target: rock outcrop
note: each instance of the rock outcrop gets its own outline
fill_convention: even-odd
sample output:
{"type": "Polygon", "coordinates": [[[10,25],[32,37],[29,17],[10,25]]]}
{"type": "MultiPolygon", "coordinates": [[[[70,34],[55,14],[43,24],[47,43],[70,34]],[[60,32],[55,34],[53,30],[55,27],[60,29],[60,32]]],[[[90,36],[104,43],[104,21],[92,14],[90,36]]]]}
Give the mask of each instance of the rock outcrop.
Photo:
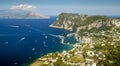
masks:
{"type": "Polygon", "coordinates": [[[88,30],[95,28],[97,29],[104,26],[105,27],[109,27],[113,25],[115,25],[119,27],[120,25],[120,19],[115,19],[105,16],[93,16],[83,15],[68,13],[64,13],[60,14],[55,22],[51,25],[49,26],[57,28],[61,28],[75,32],[78,32],[76,33],[81,32],[79,31],[85,29],[88,30]]]}

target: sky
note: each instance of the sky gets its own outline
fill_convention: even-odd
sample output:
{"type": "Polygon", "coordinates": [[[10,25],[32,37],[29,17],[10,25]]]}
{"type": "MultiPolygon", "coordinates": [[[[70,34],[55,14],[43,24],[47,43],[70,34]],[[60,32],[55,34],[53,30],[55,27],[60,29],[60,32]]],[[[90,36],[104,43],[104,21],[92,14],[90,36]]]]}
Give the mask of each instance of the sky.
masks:
{"type": "Polygon", "coordinates": [[[120,15],[120,0],[0,0],[0,10],[10,9],[13,10],[17,9],[26,10],[30,10],[37,11],[43,14],[48,15],[57,15],[63,12],[70,13],[88,14],[89,15],[120,15]]]}

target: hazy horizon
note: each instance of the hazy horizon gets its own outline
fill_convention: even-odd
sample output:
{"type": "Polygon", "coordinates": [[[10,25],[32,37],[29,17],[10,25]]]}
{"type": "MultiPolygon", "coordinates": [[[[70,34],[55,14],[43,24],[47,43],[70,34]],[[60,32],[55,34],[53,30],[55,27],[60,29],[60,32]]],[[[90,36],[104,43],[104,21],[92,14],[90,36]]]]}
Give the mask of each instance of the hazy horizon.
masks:
{"type": "Polygon", "coordinates": [[[1,0],[0,5],[0,10],[14,10],[18,9],[25,10],[36,11],[41,13],[45,15],[57,15],[63,12],[72,13],[86,14],[91,15],[118,15],[116,16],[120,15],[120,7],[119,9],[120,3],[119,5],[120,1],[120,0],[83,0],[85,1],[81,0],[74,0],[76,1],[70,0],[59,0],[61,1],[55,0],[50,1],[48,0],[35,0],[37,1],[28,0],[22,1],[24,0],[1,0]]]}

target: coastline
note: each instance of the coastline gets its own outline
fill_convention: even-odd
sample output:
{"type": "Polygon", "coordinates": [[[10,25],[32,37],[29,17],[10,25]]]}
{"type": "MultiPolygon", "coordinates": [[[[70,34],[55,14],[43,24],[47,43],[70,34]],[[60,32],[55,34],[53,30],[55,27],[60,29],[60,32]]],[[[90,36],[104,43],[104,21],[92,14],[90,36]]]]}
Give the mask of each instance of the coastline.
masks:
{"type": "MultiPolygon", "coordinates": [[[[69,50],[68,51],[64,50],[61,52],[57,52],[57,51],[54,53],[48,53],[44,55],[33,61],[34,62],[29,65],[32,66],[42,66],[43,63],[39,61],[52,60],[50,59],[45,59],[47,58],[42,59],[42,57],[56,54],[56,52],[59,54],[66,52],[71,52],[75,50],[77,46],[78,47],[80,44],[80,42],[78,44],[78,42],[74,44],[72,44],[64,43],[65,37],[63,36],[59,36],[59,35],[56,37],[60,38],[61,42],[60,40],[60,43],[66,45],[74,47],[73,48],[69,50]]],[[[68,33],[66,37],[71,37],[69,36],[75,35],[75,39],[78,38],[76,36],[79,36],[75,33],[69,33],[69,35],[68,33]]],[[[62,29],[61,27],[55,26],[51,24],[49,27],[62,29]]],[[[80,41],[80,40],[77,39],[77,41],[80,41]]],[[[47,62],[44,63],[47,64],[47,62]]]]}
{"type": "MultiPolygon", "coordinates": [[[[61,54],[62,56],[62,53],[66,52],[70,52],[75,50],[77,46],[77,43],[73,45],[66,44],[64,45],[73,46],[73,48],[69,50],[68,51],[64,50],[61,52],[49,53],[46,54],[33,61],[30,65],[31,66],[42,66],[43,64],[47,64],[49,63],[45,62],[44,63],[40,61],[47,61],[48,59],[48,61],[53,59],[49,58],[41,58],[45,56],[53,55],[57,53],[57,54],[61,54]]],[[[53,62],[56,62],[54,59],[53,62]]]]}
{"type": "MultiPolygon", "coordinates": [[[[93,30],[93,26],[91,26],[91,23],[88,25],[86,26],[90,26],[90,29],[81,28],[77,29],[77,32],[66,34],[68,35],[64,38],[59,38],[61,39],[61,43],[65,44],[64,43],[64,41],[66,37],[69,37],[75,35],[76,37],[74,38],[81,42],[76,43],[72,45],[74,47],[71,50],[67,51],[60,52],[54,53],[49,53],[41,57],[37,60],[36,59],[35,63],[32,63],[31,66],[45,66],[43,65],[49,66],[47,65],[52,66],[90,66],[105,65],[114,64],[115,66],[114,62],[118,63],[120,63],[115,60],[117,59],[113,57],[115,56],[113,55],[109,52],[116,53],[117,56],[119,55],[119,41],[120,41],[118,36],[120,35],[119,30],[120,32],[119,28],[120,24],[119,26],[119,19],[117,20],[116,18],[114,21],[108,20],[110,18],[106,18],[106,21],[103,21],[101,22],[103,23],[94,23],[96,24],[92,23],[92,25],[98,24],[97,25],[99,26],[96,26],[95,25],[93,30]],[[80,29],[81,30],[82,29],[81,33],[78,33],[80,29]],[[108,57],[111,56],[112,58],[112,59],[108,57]],[[114,49],[115,50],[110,50],[110,49],[114,49]],[[106,23],[104,25],[103,22],[106,23]],[[97,27],[100,26],[102,27],[97,27]]],[[[51,25],[50,26],[50,27],[57,28],[61,28],[63,27],[55,26],[53,24],[51,25]]],[[[66,45],[70,45],[72,44],[66,43],[65,41],[66,45]]],[[[66,28],[65,28],[63,29],[70,30],[66,28]]],[[[98,20],[97,18],[96,20],[98,20]]]]}
{"type": "Polygon", "coordinates": [[[59,27],[52,24],[48,27],[50,27],[55,28],[68,30],[69,31],[74,31],[70,28],[65,28],[62,26],[59,27]]]}
{"type": "Polygon", "coordinates": [[[56,28],[63,29],[63,27],[54,26],[52,23],[50,26],[49,24],[49,27],[56,28]]]}

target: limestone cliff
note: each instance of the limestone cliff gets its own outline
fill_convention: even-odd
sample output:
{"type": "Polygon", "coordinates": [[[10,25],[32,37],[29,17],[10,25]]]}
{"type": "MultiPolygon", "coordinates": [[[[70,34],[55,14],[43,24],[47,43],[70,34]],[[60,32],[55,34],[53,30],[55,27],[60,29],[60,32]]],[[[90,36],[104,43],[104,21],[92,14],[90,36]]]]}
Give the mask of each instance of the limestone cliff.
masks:
{"type": "Polygon", "coordinates": [[[120,26],[119,21],[120,23],[120,19],[115,19],[105,16],[94,16],[82,15],[70,13],[63,13],[59,15],[56,20],[51,26],[53,27],[66,29],[71,31],[79,33],[80,31],[84,29],[89,30],[94,28],[98,29],[102,27],[109,27],[113,25],[117,25],[119,27],[120,26]]]}

